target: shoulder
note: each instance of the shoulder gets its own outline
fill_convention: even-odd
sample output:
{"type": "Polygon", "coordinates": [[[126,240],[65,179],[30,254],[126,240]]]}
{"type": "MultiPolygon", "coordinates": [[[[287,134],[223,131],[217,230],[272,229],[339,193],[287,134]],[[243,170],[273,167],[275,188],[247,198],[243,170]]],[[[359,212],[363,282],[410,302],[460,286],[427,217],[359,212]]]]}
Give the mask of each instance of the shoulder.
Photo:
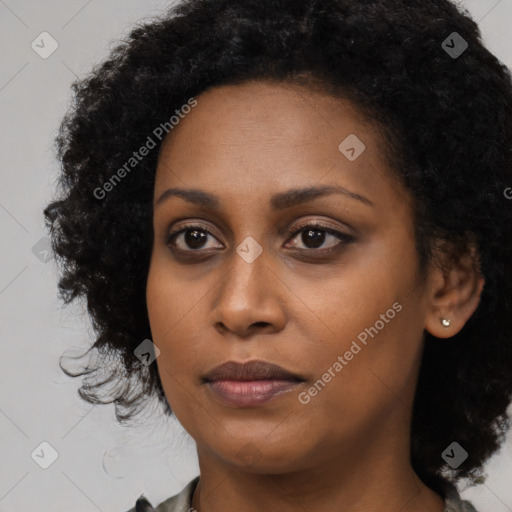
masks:
{"type": "Polygon", "coordinates": [[[456,488],[452,486],[446,494],[445,503],[445,507],[443,512],[478,512],[470,502],[465,500],[462,500],[456,488]]]}
{"type": "Polygon", "coordinates": [[[192,496],[199,480],[199,476],[197,476],[184,487],[181,492],[173,496],[162,502],[155,508],[151,504],[147,499],[142,496],[138,499],[134,507],[127,512],[194,512],[192,506],[192,496]]]}

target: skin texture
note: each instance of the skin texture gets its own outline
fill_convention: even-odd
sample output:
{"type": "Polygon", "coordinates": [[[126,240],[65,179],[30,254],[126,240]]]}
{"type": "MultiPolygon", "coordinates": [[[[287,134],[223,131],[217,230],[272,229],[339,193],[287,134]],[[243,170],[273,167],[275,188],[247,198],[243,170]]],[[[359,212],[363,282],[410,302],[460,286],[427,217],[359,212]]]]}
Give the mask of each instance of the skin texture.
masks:
{"type": "Polygon", "coordinates": [[[201,479],[192,504],[199,512],[275,510],[414,511],[442,512],[444,501],[417,478],[409,463],[410,416],[422,352],[424,330],[444,339],[457,333],[476,309],[484,281],[473,272],[470,258],[463,259],[445,274],[432,265],[425,281],[419,279],[411,199],[386,162],[379,133],[347,100],[331,98],[298,86],[257,82],[214,88],[197,97],[198,105],[169,133],[161,149],[155,182],[154,243],[147,285],[147,304],[153,340],[161,352],[156,361],[166,397],[177,418],[197,443],[201,479]],[[269,361],[305,378],[305,383],[260,407],[238,408],[223,405],[200,380],[205,373],[227,360],[242,362],[257,359],[269,361]],[[307,405],[300,403],[298,394],[308,390],[349,349],[359,333],[372,326],[397,302],[403,307],[379,331],[307,405]],[[275,211],[270,204],[271,195],[291,189],[330,185],[340,186],[371,201],[371,205],[342,194],[325,195],[290,208],[275,211]],[[219,208],[200,206],[174,195],[158,203],[158,198],[170,187],[199,189],[219,197],[219,208]],[[307,248],[300,229],[311,221],[353,237],[353,241],[345,244],[327,232],[320,248],[307,248]],[[180,231],[188,223],[212,233],[199,251],[186,245],[183,233],[168,246],[167,235],[180,231]],[[367,148],[355,161],[348,160],[337,147],[350,134],[356,134],[367,148]],[[251,264],[244,261],[235,250],[250,235],[264,250],[251,264]],[[440,324],[441,315],[451,318],[449,329],[440,324]],[[337,246],[339,251],[325,252],[326,248],[337,246]]]}

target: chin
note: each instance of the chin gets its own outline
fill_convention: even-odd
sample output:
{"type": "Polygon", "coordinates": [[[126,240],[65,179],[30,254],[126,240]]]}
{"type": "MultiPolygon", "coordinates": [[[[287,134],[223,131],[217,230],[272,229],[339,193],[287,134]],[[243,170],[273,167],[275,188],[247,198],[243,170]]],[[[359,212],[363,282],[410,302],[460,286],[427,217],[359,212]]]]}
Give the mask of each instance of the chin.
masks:
{"type": "Polygon", "coordinates": [[[288,437],[288,441],[293,441],[293,445],[289,442],[288,444],[283,442],[269,443],[263,434],[259,440],[247,440],[234,443],[232,439],[229,446],[226,451],[219,447],[214,449],[224,461],[244,471],[260,474],[283,474],[302,469],[307,467],[312,462],[310,452],[304,452],[304,445],[298,438],[295,443],[291,437],[288,437]]]}

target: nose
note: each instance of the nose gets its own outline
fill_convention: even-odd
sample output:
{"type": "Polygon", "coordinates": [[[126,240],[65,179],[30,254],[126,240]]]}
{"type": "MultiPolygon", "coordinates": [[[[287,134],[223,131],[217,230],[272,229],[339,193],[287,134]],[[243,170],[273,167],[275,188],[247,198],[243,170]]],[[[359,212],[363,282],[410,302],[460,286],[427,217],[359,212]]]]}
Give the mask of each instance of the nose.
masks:
{"type": "Polygon", "coordinates": [[[275,270],[270,267],[265,251],[249,264],[235,252],[233,256],[233,265],[214,292],[214,301],[211,314],[212,324],[222,334],[229,332],[241,338],[247,338],[254,334],[268,334],[277,332],[284,328],[286,321],[285,301],[286,295],[290,293],[277,275],[275,270]]]}

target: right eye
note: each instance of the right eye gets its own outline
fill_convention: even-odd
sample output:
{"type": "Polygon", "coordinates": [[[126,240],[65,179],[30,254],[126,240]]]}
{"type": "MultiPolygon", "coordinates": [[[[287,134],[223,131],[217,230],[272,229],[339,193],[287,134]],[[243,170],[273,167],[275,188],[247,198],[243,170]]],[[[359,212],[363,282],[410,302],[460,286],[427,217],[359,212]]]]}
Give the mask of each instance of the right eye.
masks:
{"type": "Polygon", "coordinates": [[[196,252],[199,250],[204,249],[208,250],[216,247],[204,245],[208,242],[208,237],[215,238],[214,235],[207,230],[200,226],[194,225],[190,225],[181,228],[181,229],[168,235],[166,242],[167,245],[176,248],[180,251],[191,252],[196,252]]]}

